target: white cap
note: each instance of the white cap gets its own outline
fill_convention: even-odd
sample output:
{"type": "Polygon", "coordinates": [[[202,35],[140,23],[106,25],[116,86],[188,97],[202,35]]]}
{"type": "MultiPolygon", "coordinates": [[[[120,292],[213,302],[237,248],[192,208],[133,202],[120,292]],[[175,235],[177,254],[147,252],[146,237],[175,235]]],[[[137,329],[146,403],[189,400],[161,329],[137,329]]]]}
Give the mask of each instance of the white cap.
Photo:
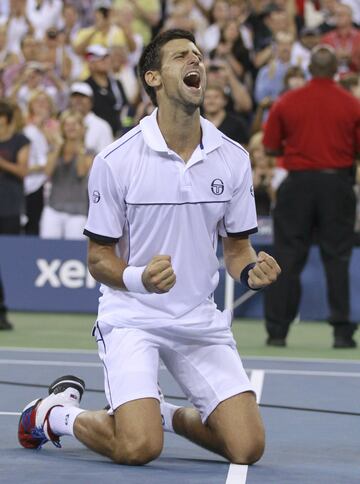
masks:
{"type": "Polygon", "coordinates": [[[97,44],[93,45],[90,45],[86,50],[86,58],[89,60],[94,60],[103,58],[110,54],[107,48],[101,45],[97,44]]]}
{"type": "Polygon", "coordinates": [[[93,97],[93,91],[91,87],[88,83],[82,82],[76,82],[71,85],[70,92],[70,94],[80,94],[89,97],[93,97]]]}
{"type": "Polygon", "coordinates": [[[110,0],[95,0],[93,8],[95,9],[93,10],[97,10],[101,8],[109,9],[109,11],[112,7],[112,1],[110,0]]]}

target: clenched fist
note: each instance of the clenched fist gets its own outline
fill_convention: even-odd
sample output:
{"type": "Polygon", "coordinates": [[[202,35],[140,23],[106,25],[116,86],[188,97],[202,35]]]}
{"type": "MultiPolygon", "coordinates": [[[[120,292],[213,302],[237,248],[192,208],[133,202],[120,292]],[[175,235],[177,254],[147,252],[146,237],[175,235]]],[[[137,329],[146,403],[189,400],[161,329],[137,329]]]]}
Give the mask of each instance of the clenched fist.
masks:
{"type": "Polygon", "coordinates": [[[275,259],[264,251],[260,251],[258,254],[256,264],[249,272],[248,282],[249,286],[253,289],[259,289],[267,286],[276,281],[276,280],[281,272],[281,270],[275,259]]]}
{"type": "Polygon", "coordinates": [[[171,263],[171,257],[167,255],[158,255],[154,256],[146,267],[142,275],[142,280],[143,284],[148,292],[153,293],[160,294],[168,292],[175,284],[176,280],[176,276],[173,270],[171,263]]]}

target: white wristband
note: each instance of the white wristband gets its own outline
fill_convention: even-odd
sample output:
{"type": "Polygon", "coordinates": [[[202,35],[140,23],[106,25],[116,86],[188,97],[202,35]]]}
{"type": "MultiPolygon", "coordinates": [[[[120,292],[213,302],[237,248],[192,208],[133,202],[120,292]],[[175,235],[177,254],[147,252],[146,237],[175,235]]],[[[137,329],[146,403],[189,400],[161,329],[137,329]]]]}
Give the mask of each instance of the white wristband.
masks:
{"type": "Polygon", "coordinates": [[[123,272],[123,276],[122,276],[124,284],[128,291],[138,293],[149,294],[149,293],[143,284],[142,279],[142,274],[146,266],[139,267],[131,266],[127,266],[123,272]]]}

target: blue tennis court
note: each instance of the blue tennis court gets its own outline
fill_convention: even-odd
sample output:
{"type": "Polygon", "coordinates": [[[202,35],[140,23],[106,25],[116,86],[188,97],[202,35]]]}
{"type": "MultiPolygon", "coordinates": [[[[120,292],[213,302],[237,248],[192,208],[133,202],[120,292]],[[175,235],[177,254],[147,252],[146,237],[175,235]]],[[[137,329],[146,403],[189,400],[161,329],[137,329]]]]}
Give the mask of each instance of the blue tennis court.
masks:
{"type": "MultiPolygon", "coordinates": [[[[313,484],[358,484],[360,480],[360,462],[358,456],[360,445],[359,419],[360,385],[360,361],[271,358],[243,358],[245,368],[256,387],[267,432],[267,449],[261,461],[252,467],[230,465],[221,458],[190,443],[178,436],[166,433],[164,450],[160,458],[144,467],[117,466],[105,458],[95,454],[70,437],[62,437],[63,448],[59,450],[48,443],[40,452],[21,448],[17,442],[17,422],[20,411],[29,401],[46,394],[48,384],[62,374],[74,374],[84,379],[88,388],[81,403],[84,408],[95,409],[101,408],[106,404],[103,388],[102,367],[95,351],[72,351],[37,349],[15,349],[1,348],[0,355],[0,483],[58,484],[74,480],[78,483],[102,483],[191,484],[203,483],[220,484],[313,484]]],[[[164,367],[160,367],[160,382],[165,394],[177,404],[184,404],[182,392],[164,367]]]]}

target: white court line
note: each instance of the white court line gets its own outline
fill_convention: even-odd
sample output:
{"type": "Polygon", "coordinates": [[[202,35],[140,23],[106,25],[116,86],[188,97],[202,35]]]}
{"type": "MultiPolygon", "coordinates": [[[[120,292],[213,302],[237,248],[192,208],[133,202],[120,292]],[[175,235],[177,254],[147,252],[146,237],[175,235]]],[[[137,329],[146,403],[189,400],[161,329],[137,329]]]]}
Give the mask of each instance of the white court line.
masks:
{"type": "Polygon", "coordinates": [[[0,411],[0,416],[20,416],[21,414],[21,412],[10,412],[0,411]]]}
{"type": "MultiPolygon", "coordinates": [[[[360,372],[336,372],[332,371],[304,370],[270,369],[261,369],[264,373],[269,374],[289,375],[308,376],[314,376],[337,377],[349,377],[360,378],[360,372]]],[[[254,370],[246,367],[246,371],[256,371],[254,370]]]]}
{"type": "Polygon", "coordinates": [[[0,347],[0,351],[4,351],[25,352],[32,352],[41,353],[45,352],[52,353],[65,353],[86,354],[92,354],[96,355],[98,354],[97,350],[75,349],[70,349],[48,348],[36,348],[16,347],[0,347]]]}
{"type": "MultiPolygon", "coordinates": [[[[289,362],[317,363],[332,363],[341,365],[342,364],[353,364],[360,365],[360,360],[327,359],[317,358],[309,358],[289,357],[267,356],[248,356],[244,355],[246,356],[242,356],[242,360],[276,361],[284,362],[288,361],[289,362]]],[[[28,352],[32,352],[39,353],[39,352],[60,353],[90,354],[97,355],[97,350],[74,349],[42,348],[13,347],[4,347],[0,346],[0,351],[28,352]]]]}
{"type": "Polygon", "coordinates": [[[267,356],[245,356],[241,355],[242,361],[247,360],[271,361],[288,362],[312,363],[323,363],[346,364],[355,364],[360,365],[360,360],[347,360],[339,359],[309,358],[289,357],[267,356]]]}
{"type": "MultiPolygon", "coordinates": [[[[313,376],[336,377],[360,378],[360,372],[342,372],[310,370],[298,370],[276,369],[258,369],[246,368],[246,371],[251,372],[252,378],[259,378],[252,375],[263,374],[293,375],[304,376],[313,376]]],[[[0,359],[0,364],[9,365],[22,365],[45,366],[60,366],[76,367],[103,368],[102,363],[92,362],[62,361],[62,360],[55,361],[51,360],[37,360],[15,359],[0,359]]],[[[160,361],[160,369],[164,370],[167,367],[160,361]]]]}
{"type": "MultiPolygon", "coordinates": [[[[226,483],[224,484],[245,484],[246,482],[248,467],[247,465],[230,464],[229,469],[227,476],[226,483]]],[[[265,375],[263,370],[252,370],[251,376],[250,380],[254,388],[256,394],[257,402],[260,403],[264,380],[265,375]]]]}
{"type": "Polygon", "coordinates": [[[101,368],[104,366],[100,363],[90,362],[74,362],[64,361],[42,360],[26,360],[0,359],[0,364],[11,365],[23,365],[46,366],[66,366],[89,367],[97,367],[101,368]]]}

